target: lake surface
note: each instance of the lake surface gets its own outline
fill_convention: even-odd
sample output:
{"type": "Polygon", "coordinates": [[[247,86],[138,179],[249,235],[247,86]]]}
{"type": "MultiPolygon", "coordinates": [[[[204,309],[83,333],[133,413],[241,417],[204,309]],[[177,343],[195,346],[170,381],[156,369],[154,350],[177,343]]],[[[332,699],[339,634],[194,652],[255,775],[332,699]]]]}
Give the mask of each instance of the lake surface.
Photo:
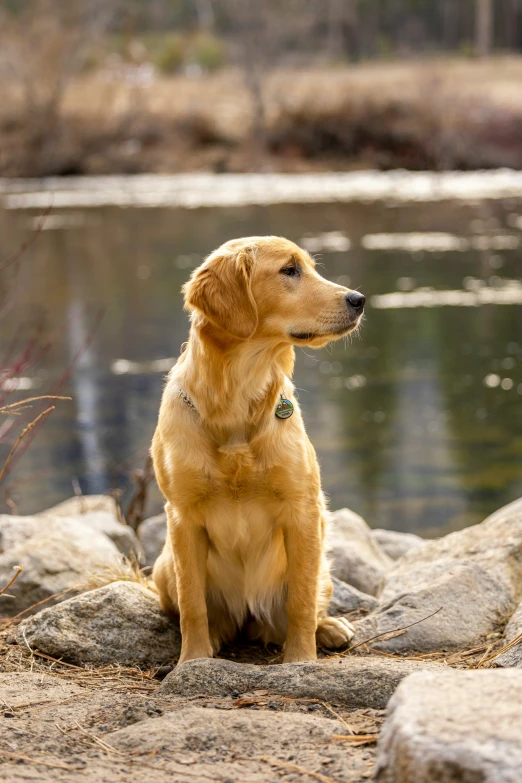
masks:
{"type": "MultiPolygon", "coordinates": [[[[0,512],[15,504],[21,514],[36,512],[73,494],[73,483],[86,493],[122,489],[124,503],[128,501],[131,470],[143,466],[154,427],[165,373],[187,336],[188,322],[181,303],[180,286],[205,255],[228,238],[254,234],[279,234],[302,243],[319,257],[325,277],[361,289],[369,299],[361,335],[318,351],[298,350],[295,378],[308,431],[320,458],[325,489],[334,508],[347,506],[362,514],[369,524],[433,536],[473,524],[522,493],[522,196],[501,191],[499,198],[476,200],[469,193],[456,198],[390,198],[390,193],[314,203],[284,203],[191,208],[164,205],[110,206],[102,199],[58,200],[38,238],[24,254],[16,280],[10,272],[1,273],[4,287],[16,282],[12,308],[0,320],[0,347],[4,354],[16,334],[21,348],[35,327],[50,345],[35,366],[25,369],[11,400],[60,388],[74,399],[58,403],[0,489],[0,512]]],[[[0,261],[10,256],[37,223],[48,194],[27,203],[5,200],[25,186],[2,182],[4,209],[0,209],[0,261]]],[[[152,491],[148,509],[152,514],[162,506],[158,492],[152,491]]],[[[54,191],[71,189],[71,180],[53,182],[54,191]]],[[[85,192],[106,192],[97,183],[85,192]]],[[[9,451],[5,437],[0,454],[9,451]]]]}

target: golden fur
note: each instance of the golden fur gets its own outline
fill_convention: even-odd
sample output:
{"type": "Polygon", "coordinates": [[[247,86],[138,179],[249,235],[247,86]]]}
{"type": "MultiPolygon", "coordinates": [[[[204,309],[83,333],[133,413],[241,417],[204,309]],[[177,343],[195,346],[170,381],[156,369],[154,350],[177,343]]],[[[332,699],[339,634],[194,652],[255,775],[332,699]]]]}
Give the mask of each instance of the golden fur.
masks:
{"type": "Polygon", "coordinates": [[[354,632],[347,620],[325,616],[333,588],[324,551],[325,505],[315,451],[306,434],[291,380],[294,363],[294,345],[321,346],[355,329],[362,314],[345,301],[349,290],[321,278],[308,254],[287,239],[275,237],[253,237],[229,241],[213,252],[193,274],[184,288],[186,308],[192,313],[189,344],[168,376],[152,446],[157,481],[166,499],[169,536],[152,574],[164,609],[180,615],[182,646],[180,661],[213,655],[245,625],[252,636],[284,645],[284,662],[316,659],[316,644],[335,648],[347,644],[354,632]],[[295,404],[294,415],[283,421],[273,414],[281,393],[295,404]]]}

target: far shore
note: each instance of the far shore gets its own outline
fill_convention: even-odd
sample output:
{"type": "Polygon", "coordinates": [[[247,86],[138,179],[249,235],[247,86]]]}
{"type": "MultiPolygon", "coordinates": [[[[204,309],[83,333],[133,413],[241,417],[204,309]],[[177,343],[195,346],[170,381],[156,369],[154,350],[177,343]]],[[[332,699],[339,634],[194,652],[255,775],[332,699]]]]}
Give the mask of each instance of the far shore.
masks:
{"type": "Polygon", "coordinates": [[[254,122],[253,99],[241,70],[226,69],[196,78],[185,75],[160,76],[151,69],[128,67],[83,75],[70,83],[55,111],[45,106],[26,108],[21,95],[7,85],[0,121],[0,177],[207,172],[302,172],[405,169],[439,171],[502,168],[522,169],[522,57],[508,56],[479,61],[463,58],[438,58],[324,67],[297,70],[277,69],[262,75],[264,122],[254,122]]]}

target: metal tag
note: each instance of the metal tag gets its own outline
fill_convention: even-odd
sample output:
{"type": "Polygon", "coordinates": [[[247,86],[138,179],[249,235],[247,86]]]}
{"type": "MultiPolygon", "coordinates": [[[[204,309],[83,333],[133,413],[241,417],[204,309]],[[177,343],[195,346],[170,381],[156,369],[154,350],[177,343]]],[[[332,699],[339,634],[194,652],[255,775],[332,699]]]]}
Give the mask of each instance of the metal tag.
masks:
{"type": "Polygon", "coordinates": [[[293,415],[294,410],[294,406],[292,402],[285,398],[281,398],[279,402],[276,407],[275,412],[276,417],[282,419],[286,419],[293,415]]]}

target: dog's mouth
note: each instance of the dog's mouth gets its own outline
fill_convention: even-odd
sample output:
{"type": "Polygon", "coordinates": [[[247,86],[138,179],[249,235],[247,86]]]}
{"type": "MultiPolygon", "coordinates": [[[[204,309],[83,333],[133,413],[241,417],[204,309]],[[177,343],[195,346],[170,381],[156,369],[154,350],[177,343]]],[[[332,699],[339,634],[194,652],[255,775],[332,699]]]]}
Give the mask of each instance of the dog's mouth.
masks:
{"type": "Polygon", "coordinates": [[[356,328],[359,322],[359,318],[358,318],[347,325],[327,332],[318,333],[310,332],[290,332],[290,337],[296,340],[303,341],[309,341],[315,339],[322,339],[338,337],[349,334],[351,332],[356,328]]]}

